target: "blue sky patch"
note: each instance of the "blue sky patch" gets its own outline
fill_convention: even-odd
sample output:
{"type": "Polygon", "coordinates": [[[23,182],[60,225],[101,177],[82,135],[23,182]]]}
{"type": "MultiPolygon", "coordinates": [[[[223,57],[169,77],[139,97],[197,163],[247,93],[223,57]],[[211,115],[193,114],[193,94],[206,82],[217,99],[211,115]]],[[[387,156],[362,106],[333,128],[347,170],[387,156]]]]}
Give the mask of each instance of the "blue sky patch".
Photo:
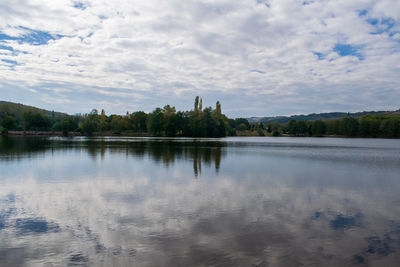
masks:
{"type": "Polygon", "coordinates": [[[368,21],[367,22],[372,25],[374,26],[378,24],[379,22],[380,21],[376,18],[370,18],[366,20],[368,21]]]}
{"type": "Polygon", "coordinates": [[[313,1],[303,1],[302,5],[309,5],[315,2],[313,1]]]}
{"type": "Polygon", "coordinates": [[[366,9],[362,9],[364,10],[360,10],[358,13],[358,15],[361,16],[359,17],[364,16],[368,14],[368,10],[366,9]]]}
{"type": "Polygon", "coordinates": [[[85,4],[81,2],[74,2],[73,5],[73,7],[78,9],[85,10],[87,8],[85,4]]]}
{"type": "Polygon", "coordinates": [[[360,53],[361,48],[360,46],[356,46],[347,44],[344,44],[338,43],[334,46],[333,51],[337,53],[341,56],[354,56],[363,61],[364,57],[361,52],[360,53]]]}
{"type": "Polygon", "coordinates": [[[9,36],[5,34],[0,31],[0,41],[9,40],[17,40],[17,37],[9,36]]]}
{"type": "Polygon", "coordinates": [[[16,220],[16,222],[15,227],[19,230],[19,234],[22,235],[42,233],[51,232],[58,232],[60,231],[60,227],[56,224],[54,223],[50,223],[43,219],[39,218],[21,218],[16,220]]]}
{"type": "Polygon", "coordinates": [[[360,226],[362,225],[362,219],[363,217],[361,213],[357,213],[356,215],[352,216],[347,216],[340,214],[337,215],[335,219],[331,221],[331,227],[336,230],[347,229],[348,229],[360,226]]]}
{"type": "Polygon", "coordinates": [[[0,44],[0,50],[3,50],[14,51],[14,49],[12,47],[3,45],[0,44]]]}
{"type": "Polygon", "coordinates": [[[393,32],[392,29],[396,24],[396,22],[393,18],[387,17],[385,18],[371,18],[367,19],[367,21],[370,25],[374,26],[375,30],[370,33],[373,34],[377,34],[388,33],[390,37],[391,37],[398,32],[393,32]]]}
{"type": "Polygon", "coordinates": [[[49,40],[54,40],[64,37],[61,35],[54,35],[47,32],[36,30],[31,29],[24,27],[18,27],[18,28],[23,30],[26,32],[22,35],[18,36],[10,36],[1,32],[0,33],[0,42],[2,41],[13,40],[17,41],[20,43],[27,43],[31,45],[42,45],[47,44],[49,40]]]}
{"type": "Polygon", "coordinates": [[[9,67],[9,70],[15,71],[14,67],[18,65],[20,65],[17,61],[5,59],[1,59],[1,62],[3,62],[7,64],[6,66],[9,67]]]}
{"type": "Polygon", "coordinates": [[[268,1],[260,0],[256,0],[256,3],[259,4],[263,4],[268,8],[272,5],[267,2],[268,1]]]}
{"type": "Polygon", "coordinates": [[[325,55],[319,52],[315,52],[314,50],[313,54],[317,56],[319,60],[321,60],[325,59],[325,55]]]}
{"type": "Polygon", "coordinates": [[[255,73],[265,74],[265,72],[260,70],[254,69],[249,71],[255,73]]]}
{"type": "Polygon", "coordinates": [[[15,61],[6,59],[2,59],[0,60],[6,63],[14,65],[18,65],[19,64],[15,61]]]}

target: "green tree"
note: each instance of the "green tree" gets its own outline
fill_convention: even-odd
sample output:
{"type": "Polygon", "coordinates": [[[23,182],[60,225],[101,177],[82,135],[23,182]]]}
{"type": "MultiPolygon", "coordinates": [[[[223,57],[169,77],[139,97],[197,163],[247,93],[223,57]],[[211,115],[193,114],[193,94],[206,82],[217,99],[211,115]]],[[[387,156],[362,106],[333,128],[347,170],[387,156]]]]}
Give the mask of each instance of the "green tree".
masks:
{"type": "Polygon", "coordinates": [[[307,134],[308,132],[308,127],[305,121],[302,121],[290,120],[287,127],[288,127],[288,133],[291,135],[296,136],[301,135],[303,136],[307,134]]]}
{"type": "Polygon", "coordinates": [[[84,120],[81,124],[80,127],[82,132],[86,133],[88,135],[92,135],[94,131],[95,132],[100,130],[100,116],[98,115],[98,111],[95,109],[93,109],[90,113],[85,116],[84,120]]]}
{"type": "Polygon", "coordinates": [[[387,118],[386,118],[381,122],[380,129],[384,137],[389,137],[391,138],[400,137],[400,119],[391,117],[387,118]]]}
{"type": "Polygon", "coordinates": [[[14,116],[13,116],[8,115],[4,116],[2,121],[1,122],[1,126],[6,129],[9,130],[13,130],[17,125],[17,124],[16,120],[14,116]]]}
{"type": "Polygon", "coordinates": [[[297,124],[296,120],[290,120],[288,123],[288,133],[291,135],[297,135],[297,124]]]}
{"type": "Polygon", "coordinates": [[[258,127],[255,127],[257,130],[258,135],[261,136],[265,136],[264,129],[264,127],[261,121],[260,123],[255,125],[258,127]]]}
{"type": "Polygon", "coordinates": [[[327,122],[326,120],[327,129],[327,133],[330,134],[340,134],[340,120],[328,120],[327,122]]]}
{"type": "Polygon", "coordinates": [[[28,131],[30,130],[35,131],[46,131],[50,129],[52,124],[50,119],[47,115],[43,115],[39,113],[34,113],[30,111],[23,113],[24,128],[28,131]]]}
{"type": "Polygon", "coordinates": [[[197,110],[191,111],[188,114],[188,125],[187,130],[188,136],[196,137],[200,137],[202,136],[201,121],[201,116],[197,107],[197,110]]]}
{"type": "Polygon", "coordinates": [[[128,122],[128,128],[132,130],[140,132],[144,132],[147,131],[147,115],[145,112],[141,111],[137,111],[137,112],[132,113],[129,115],[128,122]]]}
{"type": "Polygon", "coordinates": [[[170,105],[166,105],[163,109],[162,111],[163,115],[163,127],[165,130],[165,134],[168,136],[176,136],[177,134],[178,129],[177,124],[176,110],[175,107],[171,107],[170,105]]]}
{"type": "Polygon", "coordinates": [[[196,113],[199,109],[199,96],[196,96],[195,99],[194,106],[194,110],[196,113]]]}
{"type": "Polygon", "coordinates": [[[376,137],[379,136],[380,132],[380,121],[378,119],[374,118],[372,119],[371,119],[369,127],[370,136],[372,137],[376,137]]]}
{"type": "Polygon", "coordinates": [[[326,127],[327,129],[326,123],[320,120],[315,120],[317,121],[313,121],[311,125],[311,132],[312,136],[323,136],[326,132],[326,127]]]}
{"type": "Polygon", "coordinates": [[[267,129],[266,129],[268,133],[272,133],[272,126],[270,123],[267,125],[267,129]]]}
{"type": "Polygon", "coordinates": [[[234,121],[234,125],[233,127],[240,131],[249,130],[250,128],[250,124],[248,120],[244,118],[236,118],[234,121]]]}
{"type": "Polygon", "coordinates": [[[73,116],[68,116],[68,117],[61,121],[57,122],[54,126],[54,130],[58,131],[62,131],[64,135],[66,135],[70,132],[72,131],[76,131],[78,127],[78,125],[73,116]]]}
{"type": "Polygon", "coordinates": [[[99,129],[100,131],[104,131],[109,130],[109,124],[107,119],[108,119],[107,117],[104,109],[101,110],[100,118],[100,122],[99,129]]]}
{"type": "Polygon", "coordinates": [[[208,107],[204,109],[202,118],[203,122],[202,125],[204,125],[205,131],[204,130],[204,135],[207,137],[214,137],[218,136],[217,127],[216,128],[216,123],[212,115],[212,111],[213,112],[211,107],[208,107]]]}
{"type": "Polygon", "coordinates": [[[340,122],[340,132],[345,135],[348,136],[356,136],[358,133],[358,129],[359,127],[357,119],[348,117],[347,118],[343,118],[340,122]]]}
{"type": "Polygon", "coordinates": [[[218,101],[217,100],[216,105],[215,113],[217,116],[221,116],[222,115],[222,111],[220,102],[218,101]]]}
{"type": "Polygon", "coordinates": [[[163,113],[161,108],[156,108],[153,112],[149,114],[148,119],[148,125],[147,127],[150,133],[157,136],[161,136],[162,135],[163,127],[163,113]]]}
{"type": "Polygon", "coordinates": [[[296,123],[296,127],[297,135],[301,135],[303,136],[307,134],[308,132],[308,127],[306,122],[304,121],[299,121],[297,122],[296,123]]]}
{"type": "MultiPolygon", "coordinates": [[[[227,127],[228,123],[226,122],[228,121],[227,119],[222,113],[221,105],[219,101],[217,101],[215,110],[213,113],[213,118],[215,122],[216,128],[215,137],[222,137],[226,136],[227,131],[227,127]]],[[[249,122],[246,119],[247,123],[249,122]]]]}
{"type": "Polygon", "coordinates": [[[278,122],[274,122],[271,124],[272,136],[281,136],[281,128],[278,122]]]}
{"type": "Polygon", "coordinates": [[[116,133],[120,133],[125,130],[127,129],[127,117],[125,117],[118,115],[112,115],[110,116],[111,118],[110,127],[113,132],[116,133]]]}
{"type": "Polygon", "coordinates": [[[371,118],[367,117],[361,117],[359,120],[359,133],[362,137],[366,137],[371,136],[371,130],[370,132],[371,126],[371,118]]]}

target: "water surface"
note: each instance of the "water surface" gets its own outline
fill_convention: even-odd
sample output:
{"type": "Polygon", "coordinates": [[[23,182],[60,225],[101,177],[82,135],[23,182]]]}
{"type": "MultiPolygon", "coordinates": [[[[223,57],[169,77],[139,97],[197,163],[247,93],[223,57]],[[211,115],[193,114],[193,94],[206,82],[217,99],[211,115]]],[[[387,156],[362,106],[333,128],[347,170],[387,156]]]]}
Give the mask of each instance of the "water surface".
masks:
{"type": "Polygon", "coordinates": [[[127,138],[22,138],[0,137],[0,266],[300,266],[398,266],[400,259],[400,140],[320,138],[229,138],[219,139],[127,138]]]}

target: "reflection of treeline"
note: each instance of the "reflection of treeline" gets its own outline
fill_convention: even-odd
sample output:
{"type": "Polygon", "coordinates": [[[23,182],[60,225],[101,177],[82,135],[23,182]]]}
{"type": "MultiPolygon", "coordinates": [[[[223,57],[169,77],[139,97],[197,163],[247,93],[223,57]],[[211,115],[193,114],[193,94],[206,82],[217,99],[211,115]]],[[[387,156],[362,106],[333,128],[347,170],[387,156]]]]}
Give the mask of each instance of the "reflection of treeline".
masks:
{"type": "Polygon", "coordinates": [[[23,155],[28,155],[33,154],[38,152],[42,152],[50,148],[51,143],[48,139],[42,138],[36,138],[14,137],[0,136],[0,159],[8,159],[3,156],[8,156],[17,157],[23,155]]]}
{"type": "Polygon", "coordinates": [[[50,117],[46,114],[42,112],[35,112],[30,109],[20,115],[16,115],[8,110],[3,112],[0,109],[0,123],[3,132],[13,130],[36,131],[57,131],[66,133],[71,132],[80,132],[84,134],[91,135],[96,132],[105,132],[113,134],[140,135],[168,136],[209,137],[222,137],[234,133],[228,118],[221,112],[221,104],[217,102],[215,108],[209,107],[203,108],[202,99],[196,96],[193,110],[187,111],[176,111],[175,107],[167,105],[163,108],[156,108],[152,113],[147,113],[140,111],[131,113],[127,112],[126,115],[109,115],[108,117],[103,109],[100,113],[94,109],[89,114],[59,117],[54,116],[50,117]]]}
{"type": "Polygon", "coordinates": [[[84,146],[92,157],[104,157],[106,151],[113,153],[123,153],[128,156],[143,157],[148,155],[156,162],[160,162],[167,166],[172,165],[177,160],[189,160],[193,162],[193,169],[196,176],[201,173],[202,167],[203,164],[209,166],[214,165],[217,172],[220,168],[221,158],[226,154],[221,148],[227,145],[222,142],[195,142],[197,141],[189,142],[161,141],[118,142],[109,142],[89,141],[84,143],[84,146]]]}
{"type": "Polygon", "coordinates": [[[288,123],[284,124],[275,123],[263,125],[257,124],[253,124],[252,128],[256,127],[264,129],[267,134],[276,135],[286,134],[293,136],[314,136],[335,135],[339,135],[351,137],[373,137],[396,138],[400,138],[400,116],[382,115],[367,115],[359,118],[353,118],[349,117],[338,120],[331,120],[323,121],[319,120],[313,121],[302,121],[290,120],[288,123]]]}
{"type": "Polygon", "coordinates": [[[214,165],[217,172],[220,168],[221,158],[226,154],[222,148],[226,146],[226,143],[214,141],[206,142],[191,141],[179,142],[171,140],[167,140],[113,141],[109,141],[102,139],[90,139],[82,141],[73,141],[72,139],[52,140],[47,138],[31,137],[0,137],[0,160],[14,159],[16,157],[20,157],[33,156],[50,150],[55,151],[81,149],[85,149],[93,159],[99,156],[103,158],[106,152],[113,153],[124,154],[128,156],[141,157],[149,156],[153,161],[162,163],[167,166],[171,165],[177,160],[188,160],[193,161],[194,172],[196,176],[201,172],[202,165],[210,166],[214,165]]]}

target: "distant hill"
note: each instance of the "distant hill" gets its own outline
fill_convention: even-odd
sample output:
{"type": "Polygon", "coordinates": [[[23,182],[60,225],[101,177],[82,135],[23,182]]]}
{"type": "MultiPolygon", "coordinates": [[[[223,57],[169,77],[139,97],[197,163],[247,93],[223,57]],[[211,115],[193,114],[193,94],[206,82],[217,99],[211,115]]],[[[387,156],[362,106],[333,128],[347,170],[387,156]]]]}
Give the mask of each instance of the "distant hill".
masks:
{"type": "Polygon", "coordinates": [[[339,120],[345,117],[359,118],[366,115],[396,115],[400,116],[400,109],[396,111],[367,111],[352,113],[339,112],[321,113],[314,113],[306,115],[279,116],[271,117],[252,117],[246,119],[251,123],[260,123],[258,122],[267,123],[277,122],[280,123],[286,123],[292,120],[301,121],[324,120],[339,120]]]}
{"type": "Polygon", "coordinates": [[[17,119],[22,118],[22,115],[27,112],[38,113],[43,114],[41,115],[46,115],[51,118],[54,116],[54,119],[62,119],[69,115],[68,114],[59,112],[55,112],[47,110],[21,104],[17,103],[10,102],[4,101],[0,101],[0,115],[5,113],[9,114],[13,114],[17,119]]]}

